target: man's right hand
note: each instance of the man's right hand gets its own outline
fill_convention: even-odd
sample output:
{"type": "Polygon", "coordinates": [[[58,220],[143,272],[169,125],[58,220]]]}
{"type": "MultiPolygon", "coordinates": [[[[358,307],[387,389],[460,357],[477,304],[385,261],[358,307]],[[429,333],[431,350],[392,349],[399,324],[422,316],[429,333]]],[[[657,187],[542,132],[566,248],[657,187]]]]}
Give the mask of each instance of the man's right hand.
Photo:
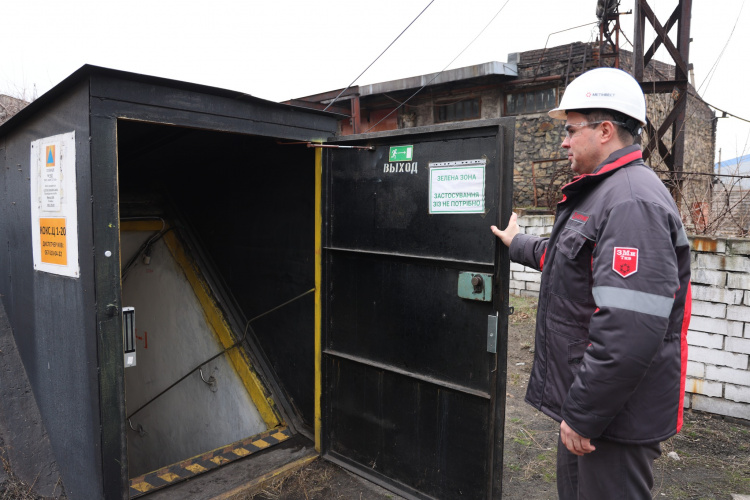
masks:
{"type": "Polygon", "coordinates": [[[502,241],[505,246],[510,247],[513,238],[521,231],[517,223],[517,214],[512,212],[508,225],[505,230],[501,230],[496,226],[491,226],[491,231],[502,241]]]}

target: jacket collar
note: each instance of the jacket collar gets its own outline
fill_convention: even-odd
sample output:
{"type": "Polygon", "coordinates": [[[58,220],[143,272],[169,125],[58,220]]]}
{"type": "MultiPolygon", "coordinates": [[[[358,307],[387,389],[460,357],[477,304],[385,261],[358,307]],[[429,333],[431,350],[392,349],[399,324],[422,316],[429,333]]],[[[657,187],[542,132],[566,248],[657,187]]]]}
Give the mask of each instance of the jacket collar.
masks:
{"type": "Polygon", "coordinates": [[[612,172],[633,162],[642,159],[642,153],[640,145],[635,144],[618,150],[613,153],[590,174],[584,174],[574,177],[572,181],[562,187],[563,197],[560,203],[564,202],[568,197],[586,186],[597,183],[604,178],[609,176],[612,172]]]}

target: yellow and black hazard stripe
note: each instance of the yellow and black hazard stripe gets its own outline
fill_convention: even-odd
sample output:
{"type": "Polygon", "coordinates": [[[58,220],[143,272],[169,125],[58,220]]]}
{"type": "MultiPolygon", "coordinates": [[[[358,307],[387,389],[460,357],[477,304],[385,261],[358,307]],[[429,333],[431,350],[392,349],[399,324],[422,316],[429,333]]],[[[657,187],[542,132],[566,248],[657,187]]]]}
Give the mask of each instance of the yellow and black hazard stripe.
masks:
{"type": "Polygon", "coordinates": [[[232,444],[163,468],[130,480],[129,494],[131,499],[195,476],[202,473],[268,448],[292,437],[291,431],[286,427],[280,427],[232,444]]]}

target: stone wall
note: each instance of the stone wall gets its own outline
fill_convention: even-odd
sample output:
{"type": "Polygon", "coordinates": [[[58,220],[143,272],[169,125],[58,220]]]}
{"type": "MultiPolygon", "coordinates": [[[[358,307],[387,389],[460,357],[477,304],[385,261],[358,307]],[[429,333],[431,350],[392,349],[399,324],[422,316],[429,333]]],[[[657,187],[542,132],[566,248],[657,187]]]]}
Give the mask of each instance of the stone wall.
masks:
{"type": "Polygon", "coordinates": [[[29,103],[23,100],[2,94],[0,94],[0,124],[1,124],[8,120],[22,109],[28,105],[29,103]]]}
{"type": "MultiPolygon", "coordinates": [[[[750,420],[750,239],[713,239],[691,236],[692,313],[688,336],[688,356],[685,407],[716,414],[750,420]]],[[[515,295],[538,296],[541,273],[516,263],[511,263],[510,292],[515,295]]],[[[525,234],[549,235],[554,216],[527,216],[519,216],[519,225],[525,234]]]]}
{"type": "Polygon", "coordinates": [[[516,128],[514,158],[514,182],[513,203],[515,207],[553,207],[561,198],[560,188],[572,178],[567,155],[561,148],[563,129],[561,121],[552,119],[545,113],[519,116],[516,121],[516,128]]]}
{"type": "MultiPolygon", "coordinates": [[[[567,165],[567,156],[562,149],[562,124],[547,117],[546,113],[517,116],[514,167],[514,205],[518,207],[553,207],[561,196],[558,188],[573,177],[567,165]],[[560,158],[564,161],[552,162],[543,161],[560,158]]],[[[686,116],[686,142],[683,171],[697,173],[685,175],[680,195],[680,206],[684,220],[690,227],[705,228],[707,215],[700,221],[700,206],[711,199],[710,177],[702,175],[713,171],[716,126],[714,113],[700,100],[691,86],[686,116]]],[[[598,44],[573,43],[568,45],[524,52],[517,55],[519,79],[541,78],[556,75],[567,76],[568,82],[583,71],[598,67],[598,44]]],[[[655,124],[660,125],[671,111],[674,102],[670,94],[650,94],[646,96],[648,117],[655,124]]],[[[674,66],[653,59],[644,70],[644,79],[655,81],[674,78],[674,66]]],[[[632,52],[621,50],[620,67],[632,74],[632,52]]],[[[659,173],[667,171],[662,158],[654,153],[647,163],[659,173]]],[[[565,78],[553,82],[560,102],[564,93],[565,78]]],[[[548,87],[550,83],[527,83],[511,88],[548,87]]],[[[671,149],[671,131],[662,140],[671,149]]],[[[642,143],[646,144],[648,139],[644,132],[642,143]]]]}

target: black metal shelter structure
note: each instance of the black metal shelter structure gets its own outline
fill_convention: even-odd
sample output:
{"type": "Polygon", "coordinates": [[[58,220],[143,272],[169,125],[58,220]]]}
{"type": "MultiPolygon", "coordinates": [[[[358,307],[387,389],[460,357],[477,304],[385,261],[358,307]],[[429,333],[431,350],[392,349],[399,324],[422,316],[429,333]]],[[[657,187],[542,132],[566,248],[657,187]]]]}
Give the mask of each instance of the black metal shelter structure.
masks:
{"type": "MultiPolygon", "coordinates": [[[[490,232],[489,225],[507,223],[511,209],[514,122],[510,118],[335,139],[340,115],[274,103],[232,91],[85,65],[0,127],[0,296],[69,498],[133,498],[182,477],[175,467],[153,479],[147,475],[134,478],[128,467],[129,440],[146,434],[129,420],[138,410],[128,407],[124,355],[134,342],[123,333],[123,233],[126,220],[170,219],[172,226],[161,233],[165,241],[180,241],[190,254],[185,274],[199,281],[233,336],[215,357],[241,350],[266,407],[268,430],[232,449],[241,456],[255,443],[271,444],[290,435],[307,435],[324,456],[410,498],[453,498],[461,490],[476,498],[501,498],[509,265],[507,251],[490,232]],[[76,226],[77,263],[68,275],[55,272],[57,261],[38,257],[39,245],[56,247],[59,234],[38,222],[35,182],[50,211],[73,199],[77,216],[61,232],[76,226]],[[44,169],[74,150],[75,193],[60,188],[62,181],[44,169]],[[454,192],[444,180],[466,167],[466,186],[479,186],[470,193],[454,192]],[[46,146],[38,141],[65,135],[66,148],[46,146]],[[40,143],[45,155],[33,153],[40,143]]],[[[222,466],[220,451],[206,449],[201,462],[187,460],[191,472],[222,466]]],[[[160,380],[165,393],[181,380],[160,380]]],[[[171,416],[179,427],[179,412],[171,416]]]]}

